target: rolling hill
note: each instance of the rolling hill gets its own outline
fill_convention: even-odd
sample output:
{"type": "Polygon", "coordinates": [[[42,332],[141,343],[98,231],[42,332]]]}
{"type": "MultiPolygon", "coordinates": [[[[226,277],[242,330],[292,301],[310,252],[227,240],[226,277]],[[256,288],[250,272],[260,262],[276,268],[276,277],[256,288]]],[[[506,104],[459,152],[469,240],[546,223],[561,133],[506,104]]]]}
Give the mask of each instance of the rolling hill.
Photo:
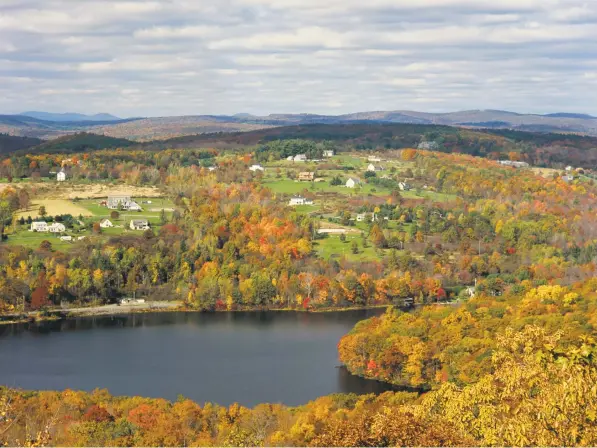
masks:
{"type": "Polygon", "coordinates": [[[129,140],[83,132],[70,135],[63,136],[52,140],[46,141],[36,146],[28,148],[25,152],[29,153],[68,153],[81,152],[111,148],[120,148],[127,147],[137,144],[129,140]]]}
{"type": "Polygon", "coordinates": [[[30,111],[19,114],[22,115],[46,121],[65,122],[94,122],[99,121],[103,122],[112,121],[119,121],[122,119],[113,115],[105,113],[101,113],[92,115],[88,115],[77,113],[54,113],[35,111],[30,111]]]}
{"type": "MultiPolygon", "coordinates": [[[[258,116],[244,113],[233,115],[206,115],[136,118],[114,121],[89,121],[116,116],[105,115],[74,117],[70,114],[59,117],[60,121],[50,121],[24,115],[0,115],[0,132],[16,135],[44,138],[51,138],[78,132],[88,132],[120,138],[144,141],[207,133],[224,132],[244,132],[283,126],[318,124],[378,124],[389,123],[442,125],[475,129],[505,129],[535,132],[547,132],[577,134],[597,136],[597,118],[590,115],[570,113],[556,113],[544,115],[526,114],[496,110],[474,110],[444,113],[432,113],[402,110],[394,111],[374,111],[340,115],[294,114],[272,114],[265,116],[258,116]],[[64,121],[69,117],[77,121],[64,121]],[[80,117],[88,119],[80,122],[80,117]]],[[[38,117],[56,118],[56,114],[32,113],[38,117]]]]}
{"type": "Polygon", "coordinates": [[[91,131],[99,126],[110,124],[114,125],[128,122],[136,120],[135,118],[116,121],[48,121],[37,118],[24,115],[0,115],[0,133],[4,133],[16,136],[23,136],[49,139],[79,132],[91,131]]]}
{"type": "Polygon", "coordinates": [[[36,138],[13,136],[6,134],[0,134],[0,154],[4,154],[14,152],[16,151],[33,147],[42,143],[42,140],[36,138]]]}

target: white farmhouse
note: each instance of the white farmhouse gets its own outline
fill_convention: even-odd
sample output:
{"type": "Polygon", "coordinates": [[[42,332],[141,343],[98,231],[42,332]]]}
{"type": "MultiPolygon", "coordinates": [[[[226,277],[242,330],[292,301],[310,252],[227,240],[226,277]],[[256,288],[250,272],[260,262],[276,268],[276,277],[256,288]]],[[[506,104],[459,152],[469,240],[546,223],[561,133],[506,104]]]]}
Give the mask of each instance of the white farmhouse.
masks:
{"type": "Polygon", "coordinates": [[[306,162],[307,160],[307,156],[304,154],[298,154],[293,157],[294,162],[306,162]]]}
{"type": "Polygon", "coordinates": [[[120,209],[130,211],[141,211],[142,209],[140,205],[136,202],[128,195],[120,195],[118,196],[109,196],[106,204],[109,209],[120,209]]]}
{"type": "Polygon", "coordinates": [[[412,188],[411,187],[408,183],[404,182],[400,182],[399,181],[398,186],[401,191],[408,191],[412,188]]]}
{"type": "Polygon", "coordinates": [[[374,213],[364,213],[360,214],[357,214],[356,219],[357,222],[362,222],[366,220],[368,216],[370,217],[372,221],[377,221],[377,215],[374,213]]]}
{"type": "Polygon", "coordinates": [[[327,158],[335,156],[334,155],[334,151],[333,149],[331,150],[324,150],[323,152],[323,156],[327,158]]]}
{"type": "Polygon", "coordinates": [[[128,204],[128,206],[127,210],[130,211],[142,211],[142,209],[140,205],[134,201],[130,201],[128,204]]]}
{"type": "Polygon", "coordinates": [[[352,177],[349,177],[345,185],[348,188],[354,188],[359,185],[361,184],[361,183],[360,179],[352,177]]]}
{"type": "Polygon", "coordinates": [[[57,180],[58,182],[62,182],[66,181],[66,173],[63,168],[57,174],[57,180]]]}
{"type": "Polygon", "coordinates": [[[148,230],[149,228],[149,224],[147,220],[145,219],[134,219],[136,220],[131,220],[130,225],[130,229],[135,230],[148,230]]]}
{"type": "Polygon", "coordinates": [[[115,226],[113,224],[109,219],[105,218],[101,220],[99,224],[101,228],[111,228],[115,226]]]}
{"type": "Polygon", "coordinates": [[[118,195],[116,196],[109,196],[107,202],[107,207],[110,209],[117,209],[121,206],[124,208],[128,208],[128,203],[132,202],[131,196],[127,195],[118,195]]]}
{"type": "Polygon", "coordinates": [[[249,169],[250,171],[255,172],[260,171],[264,171],[264,168],[259,164],[255,164],[249,167],[249,169]]]}
{"type": "Polygon", "coordinates": [[[43,221],[35,221],[31,223],[30,231],[43,232],[47,232],[48,230],[48,226],[47,222],[43,221]]]}
{"type": "Polygon", "coordinates": [[[52,233],[61,233],[66,231],[66,228],[64,224],[60,223],[54,223],[48,226],[48,231],[52,233]]]}
{"type": "Polygon", "coordinates": [[[292,198],[291,198],[289,202],[290,207],[291,206],[304,205],[313,205],[313,201],[305,198],[301,196],[296,196],[292,198]]]}
{"type": "Polygon", "coordinates": [[[382,171],[385,169],[380,165],[375,165],[371,163],[367,167],[367,171],[371,172],[382,171]]]}

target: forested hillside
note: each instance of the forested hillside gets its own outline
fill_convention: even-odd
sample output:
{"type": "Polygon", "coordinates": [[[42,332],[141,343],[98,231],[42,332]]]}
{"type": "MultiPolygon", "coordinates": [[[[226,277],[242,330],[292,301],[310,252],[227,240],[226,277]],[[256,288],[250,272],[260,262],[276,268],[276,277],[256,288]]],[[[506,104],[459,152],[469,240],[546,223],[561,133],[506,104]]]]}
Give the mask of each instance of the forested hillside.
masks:
{"type": "Polygon", "coordinates": [[[534,165],[563,167],[569,164],[586,167],[597,167],[597,138],[570,134],[565,134],[482,129],[478,130],[465,129],[446,126],[409,124],[367,124],[316,124],[285,127],[277,127],[255,131],[229,134],[221,133],[180,137],[160,142],[147,142],[143,147],[147,149],[203,147],[240,148],[250,145],[266,144],[271,141],[299,139],[318,142],[329,141],[340,148],[362,150],[385,150],[421,147],[449,153],[461,153],[495,159],[507,159],[512,157],[534,165]]]}
{"type": "Polygon", "coordinates": [[[90,151],[111,148],[128,147],[136,144],[128,139],[117,138],[83,132],[65,136],[42,143],[30,149],[27,153],[51,154],[56,153],[72,153],[90,151]]]}
{"type": "Polygon", "coordinates": [[[42,140],[35,138],[14,136],[6,134],[0,134],[0,154],[7,154],[12,153],[16,151],[33,147],[42,143],[42,140]]]}

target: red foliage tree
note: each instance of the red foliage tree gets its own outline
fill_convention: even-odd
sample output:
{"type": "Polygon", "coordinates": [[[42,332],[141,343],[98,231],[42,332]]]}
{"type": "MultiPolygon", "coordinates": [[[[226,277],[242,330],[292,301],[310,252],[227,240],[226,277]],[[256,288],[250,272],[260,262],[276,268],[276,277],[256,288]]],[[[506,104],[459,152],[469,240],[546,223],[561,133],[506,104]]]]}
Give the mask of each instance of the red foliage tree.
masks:
{"type": "Polygon", "coordinates": [[[31,308],[35,310],[39,309],[49,304],[48,297],[48,290],[46,286],[41,286],[36,288],[33,292],[31,296],[31,308]]]}
{"type": "Polygon", "coordinates": [[[103,422],[113,421],[114,419],[112,415],[104,408],[97,405],[92,405],[86,412],[82,417],[82,420],[87,421],[91,421],[100,423],[103,422]]]}

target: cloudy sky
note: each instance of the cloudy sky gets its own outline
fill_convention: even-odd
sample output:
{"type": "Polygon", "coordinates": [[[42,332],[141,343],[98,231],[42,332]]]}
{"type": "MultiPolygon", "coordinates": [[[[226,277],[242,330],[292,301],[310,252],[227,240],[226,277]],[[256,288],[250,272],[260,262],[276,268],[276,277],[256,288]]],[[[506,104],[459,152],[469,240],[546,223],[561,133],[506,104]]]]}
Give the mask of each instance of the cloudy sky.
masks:
{"type": "Polygon", "coordinates": [[[503,109],[534,113],[567,111],[597,114],[597,0],[156,0],[152,1],[90,0],[0,0],[0,113],[16,113],[28,110],[93,113],[108,112],[121,116],[253,113],[257,114],[310,112],[331,114],[372,110],[398,110],[447,111],[469,109],[503,109]]]}

